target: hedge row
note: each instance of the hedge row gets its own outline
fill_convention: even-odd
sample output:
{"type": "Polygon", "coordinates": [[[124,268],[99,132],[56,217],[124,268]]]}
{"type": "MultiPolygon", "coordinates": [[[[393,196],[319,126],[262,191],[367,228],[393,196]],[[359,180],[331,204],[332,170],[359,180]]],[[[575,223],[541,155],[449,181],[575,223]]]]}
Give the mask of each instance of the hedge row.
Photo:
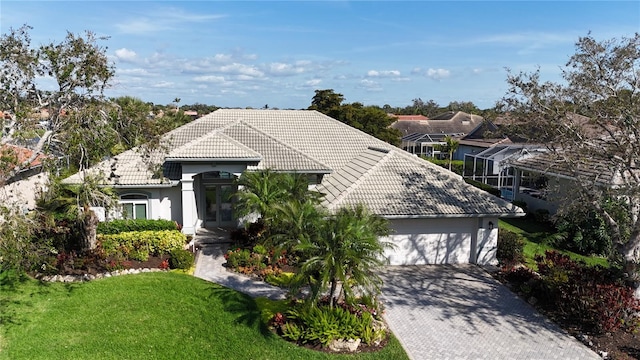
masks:
{"type": "Polygon", "coordinates": [[[489,185],[485,184],[481,182],[466,178],[465,177],[464,181],[471,185],[472,185],[480,189],[499,197],[501,196],[501,191],[489,185]]]}
{"type": "Polygon", "coordinates": [[[121,254],[129,257],[136,254],[144,254],[157,256],[168,253],[177,249],[183,249],[186,242],[186,236],[177,230],[163,230],[161,231],[142,231],[124,232],[117,234],[102,234],[98,235],[98,243],[106,256],[121,254]]]}
{"type": "Polygon", "coordinates": [[[159,219],[155,220],[147,219],[124,219],[122,220],[114,220],[106,222],[99,222],[97,230],[97,234],[117,234],[125,232],[140,231],[152,231],[175,230],[179,230],[177,223],[175,221],[159,219]]]}

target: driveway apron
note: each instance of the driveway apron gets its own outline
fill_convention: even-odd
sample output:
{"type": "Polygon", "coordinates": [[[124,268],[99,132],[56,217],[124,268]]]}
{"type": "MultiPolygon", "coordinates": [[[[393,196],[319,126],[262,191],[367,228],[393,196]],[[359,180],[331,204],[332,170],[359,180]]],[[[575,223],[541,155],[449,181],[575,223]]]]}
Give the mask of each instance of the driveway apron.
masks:
{"type": "Polygon", "coordinates": [[[597,354],[565,332],[493,278],[482,268],[472,265],[439,265],[435,266],[388,266],[381,273],[384,281],[382,296],[385,306],[385,318],[391,329],[412,359],[538,359],[542,360],[559,359],[601,359],[597,354]]]}

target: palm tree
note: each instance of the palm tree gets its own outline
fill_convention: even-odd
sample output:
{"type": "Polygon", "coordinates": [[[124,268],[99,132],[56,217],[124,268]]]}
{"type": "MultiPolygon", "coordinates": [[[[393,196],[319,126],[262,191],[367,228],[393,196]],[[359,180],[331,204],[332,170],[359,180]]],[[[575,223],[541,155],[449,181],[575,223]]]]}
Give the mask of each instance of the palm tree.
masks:
{"type": "Polygon", "coordinates": [[[275,205],[273,209],[273,216],[271,224],[272,234],[270,240],[278,246],[291,250],[305,239],[305,241],[315,241],[320,232],[321,227],[327,214],[318,205],[314,199],[308,199],[305,201],[300,201],[293,199],[280,204],[275,205]]]}
{"type": "Polygon", "coordinates": [[[447,152],[448,153],[449,161],[449,169],[451,172],[452,168],[452,161],[453,155],[458,148],[459,146],[459,141],[458,141],[447,135],[444,139],[445,143],[446,144],[440,144],[435,146],[436,149],[443,152],[447,152]]]}
{"type": "Polygon", "coordinates": [[[282,202],[288,195],[281,181],[282,174],[276,173],[269,170],[264,171],[250,172],[244,172],[238,181],[239,188],[235,195],[236,199],[235,207],[236,213],[239,217],[245,217],[249,215],[254,214],[258,216],[258,221],[264,221],[269,219],[273,205],[282,202]]]}
{"type": "Polygon", "coordinates": [[[254,172],[244,172],[238,181],[239,188],[236,194],[236,204],[235,202],[236,214],[240,217],[245,217],[251,214],[259,215],[259,220],[269,224],[275,215],[275,211],[276,205],[284,204],[290,201],[304,202],[309,201],[318,205],[321,194],[308,189],[308,181],[305,175],[299,174],[280,173],[268,170],[254,172]]]}
{"type": "Polygon", "coordinates": [[[296,248],[304,254],[306,259],[301,266],[300,273],[307,278],[311,289],[309,297],[313,306],[322,292],[329,288],[330,307],[334,307],[336,291],[339,283],[342,284],[342,290],[345,300],[349,301],[355,297],[354,289],[358,288],[365,295],[376,295],[380,292],[381,279],[374,271],[385,263],[383,259],[384,250],[392,245],[380,241],[378,237],[388,235],[389,231],[386,220],[372,214],[361,204],[353,208],[342,208],[334,215],[328,218],[320,229],[319,236],[313,237],[303,237],[300,243],[296,248]]]}

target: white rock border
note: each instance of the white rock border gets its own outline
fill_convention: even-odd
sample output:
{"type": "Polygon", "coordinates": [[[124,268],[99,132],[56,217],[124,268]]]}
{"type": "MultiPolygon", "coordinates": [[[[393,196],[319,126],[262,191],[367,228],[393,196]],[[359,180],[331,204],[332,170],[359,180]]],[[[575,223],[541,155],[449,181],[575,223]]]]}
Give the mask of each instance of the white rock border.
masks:
{"type": "Polygon", "coordinates": [[[110,272],[101,273],[94,275],[90,274],[74,275],[50,275],[36,274],[35,278],[42,281],[49,282],[63,282],[67,283],[74,282],[82,282],[111,277],[123,275],[137,274],[141,273],[158,272],[169,271],[157,268],[141,268],[139,269],[129,269],[117,270],[110,272]]]}

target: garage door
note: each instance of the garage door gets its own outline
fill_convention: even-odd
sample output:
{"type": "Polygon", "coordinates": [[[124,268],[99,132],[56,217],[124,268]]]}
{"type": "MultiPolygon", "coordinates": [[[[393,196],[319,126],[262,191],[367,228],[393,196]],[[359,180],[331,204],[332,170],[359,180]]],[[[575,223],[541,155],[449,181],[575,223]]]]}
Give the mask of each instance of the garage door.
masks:
{"type": "Polygon", "coordinates": [[[385,254],[391,265],[412,265],[469,263],[471,258],[472,234],[476,231],[477,219],[398,219],[389,221],[393,232],[386,240],[394,244],[394,248],[386,251],[385,254]]]}

